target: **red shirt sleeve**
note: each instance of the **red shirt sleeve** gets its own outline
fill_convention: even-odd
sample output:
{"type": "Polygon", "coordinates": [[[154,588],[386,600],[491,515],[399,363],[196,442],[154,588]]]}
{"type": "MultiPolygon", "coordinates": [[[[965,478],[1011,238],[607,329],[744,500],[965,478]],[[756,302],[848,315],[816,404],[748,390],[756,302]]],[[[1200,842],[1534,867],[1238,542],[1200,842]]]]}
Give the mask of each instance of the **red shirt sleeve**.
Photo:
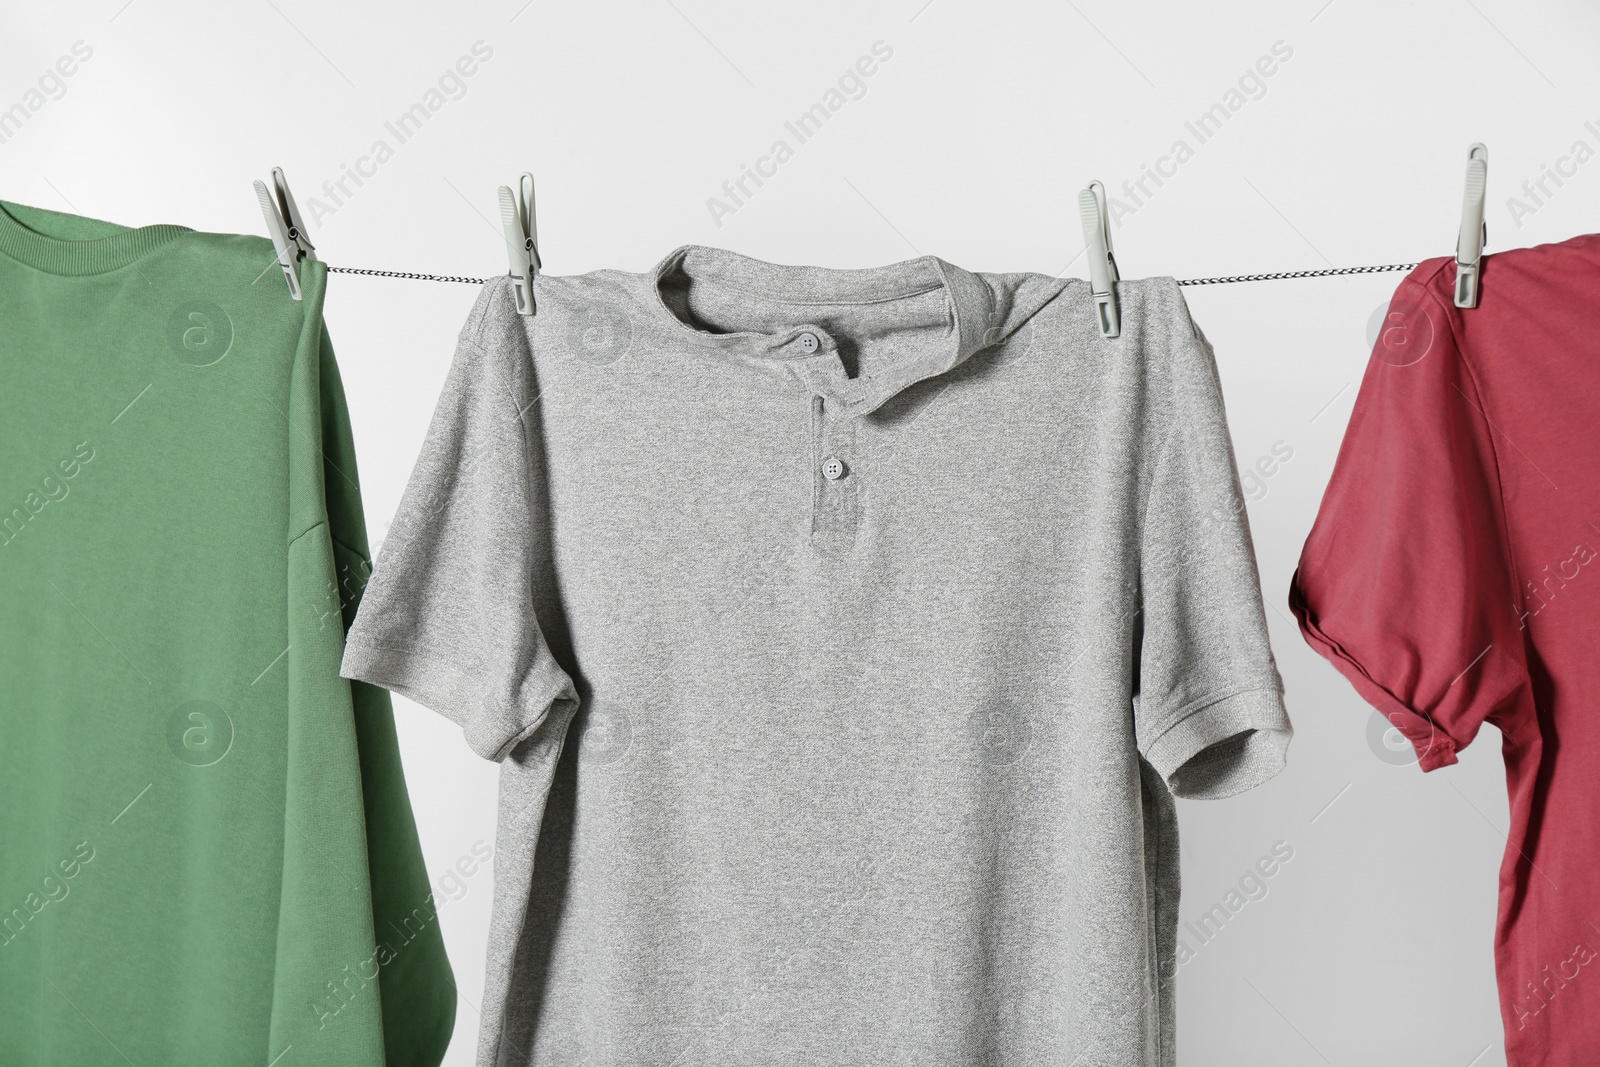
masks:
{"type": "Polygon", "coordinates": [[[1475,375],[1452,330],[1452,311],[1426,283],[1438,264],[1424,264],[1398,287],[1368,366],[1330,481],[1291,586],[1290,603],[1308,643],[1329,660],[1414,745],[1424,772],[1456,762],[1456,751],[1470,743],[1482,723],[1512,709],[1531,692],[1500,488],[1497,448],[1510,447],[1496,429],[1475,375]]]}

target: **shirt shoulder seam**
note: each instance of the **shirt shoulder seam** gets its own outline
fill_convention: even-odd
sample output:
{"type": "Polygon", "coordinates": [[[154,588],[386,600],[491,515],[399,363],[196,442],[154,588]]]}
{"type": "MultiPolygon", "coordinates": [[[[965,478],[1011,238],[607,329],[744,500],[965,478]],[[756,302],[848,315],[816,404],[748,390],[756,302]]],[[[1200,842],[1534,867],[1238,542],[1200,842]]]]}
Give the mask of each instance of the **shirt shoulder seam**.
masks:
{"type": "MultiPolygon", "coordinates": [[[[1468,355],[1467,347],[1457,329],[1451,310],[1431,286],[1422,286],[1428,297],[1439,309],[1449,332],[1452,346],[1460,360],[1477,401],[1476,409],[1488,428],[1488,439],[1494,464],[1495,486],[1494,502],[1507,572],[1511,580],[1512,610],[1520,615],[1517,595],[1522,586],[1522,581],[1518,570],[1509,527],[1509,515],[1504,496],[1504,465],[1498,443],[1495,438],[1496,428],[1487,411],[1487,400],[1477,369],[1468,355]]],[[[1484,718],[1497,723],[1503,719],[1496,713],[1492,712],[1484,718]]],[[[1472,398],[1463,397],[1470,403],[1472,398]]]]}
{"type": "MultiPolygon", "coordinates": [[[[1173,417],[1171,423],[1166,427],[1148,483],[1145,487],[1140,512],[1140,545],[1144,545],[1148,522],[1149,509],[1159,477],[1163,470],[1171,450],[1171,445],[1178,432],[1176,386],[1169,373],[1167,385],[1168,394],[1172,401],[1173,417]]],[[[1206,357],[1206,345],[1193,336],[1179,342],[1173,349],[1174,356],[1190,351],[1202,358],[1206,357]]]]}

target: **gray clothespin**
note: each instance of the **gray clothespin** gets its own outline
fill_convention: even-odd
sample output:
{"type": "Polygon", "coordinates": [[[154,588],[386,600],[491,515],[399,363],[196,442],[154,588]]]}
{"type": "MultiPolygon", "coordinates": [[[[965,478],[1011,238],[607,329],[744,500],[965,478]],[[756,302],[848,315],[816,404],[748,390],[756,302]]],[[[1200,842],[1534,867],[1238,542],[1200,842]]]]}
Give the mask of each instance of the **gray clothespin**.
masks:
{"type": "Polygon", "coordinates": [[[265,184],[258,180],[253,183],[270,236],[276,249],[278,262],[284,273],[292,299],[298,301],[303,298],[298,275],[298,263],[303,259],[316,260],[317,256],[282,169],[275,167],[272,172],[274,191],[270,193],[265,184]]]}
{"type": "Polygon", "coordinates": [[[1098,181],[1093,181],[1080,194],[1080,211],[1086,244],[1091,285],[1101,336],[1116,337],[1120,335],[1120,314],[1115,284],[1120,278],[1112,250],[1104,186],[1098,181]]]}
{"type": "Polygon", "coordinates": [[[507,186],[499,186],[499,198],[517,311],[520,315],[531,316],[536,313],[533,286],[534,279],[542,266],[537,246],[534,183],[531,173],[523,173],[520,178],[517,193],[507,186]]]}
{"type": "Polygon", "coordinates": [[[1485,214],[1487,149],[1481,142],[1470,147],[1466,173],[1462,218],[1456,254],[1456,279],[1454,305],[1461,308],[1476,308],[1479,303],[1481,284],[1481,261],[1487,240],[1485,214]]]}

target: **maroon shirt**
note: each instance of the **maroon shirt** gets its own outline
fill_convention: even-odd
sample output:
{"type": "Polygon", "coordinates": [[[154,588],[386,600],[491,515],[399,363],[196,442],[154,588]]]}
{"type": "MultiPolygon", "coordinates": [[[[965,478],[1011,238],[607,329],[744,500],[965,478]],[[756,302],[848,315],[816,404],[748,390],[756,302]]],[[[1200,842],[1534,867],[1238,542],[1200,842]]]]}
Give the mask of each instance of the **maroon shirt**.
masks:
{"type": "Polygon", "coordinates": [[[1594,1067],[1600,1063],[1600,972],[1600,945],[1600,235],[1486,257],[1478,309],[1453,307],[1454,261],[1423,262],[1398,288],[1362,384],[1332,478],[1291,588],[1290,601],[1307,640],[1414,744],[1425,772],[1451,764],[1486,720],[1502,731],[1512,825],[1501,871],[1496,959],[1510,1067],[1594,1067]]]}

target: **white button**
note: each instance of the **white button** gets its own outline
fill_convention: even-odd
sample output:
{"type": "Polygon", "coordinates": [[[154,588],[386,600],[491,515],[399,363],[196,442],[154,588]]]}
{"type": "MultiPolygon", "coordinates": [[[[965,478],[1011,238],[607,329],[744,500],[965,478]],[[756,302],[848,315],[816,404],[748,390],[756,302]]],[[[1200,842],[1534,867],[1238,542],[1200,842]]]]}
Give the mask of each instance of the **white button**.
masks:
{"type": "Polygon", "coordinates": [[[845,467],[840,459],[833,457],[829,457],[824,460],[821,468],[824,476],[830,480],[838,480],[845,472],[845,467]]]}
{"type": "Polygon", "coordinates": [[[806,332],[799,335],[798,340],[803,351],[809,354],[817,351],[820,345],[818,338],[814,333],[806,332]]]}

